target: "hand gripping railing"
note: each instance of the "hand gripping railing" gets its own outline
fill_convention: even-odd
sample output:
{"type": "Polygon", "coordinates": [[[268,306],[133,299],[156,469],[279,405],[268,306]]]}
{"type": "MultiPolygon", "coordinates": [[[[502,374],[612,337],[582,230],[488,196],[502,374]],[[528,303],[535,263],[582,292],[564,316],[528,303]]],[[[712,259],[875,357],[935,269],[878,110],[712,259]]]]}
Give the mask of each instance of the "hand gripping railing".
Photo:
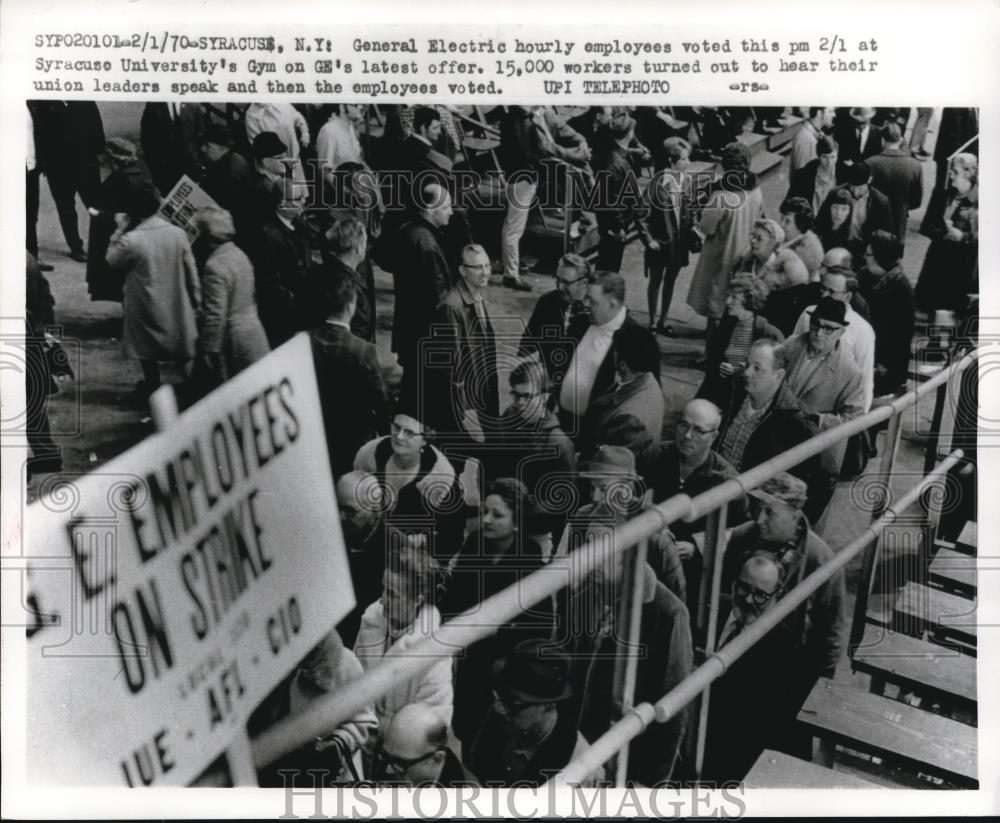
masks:
{"type": "MultiPolygon", "coordinates": [[[[593,537],[567,558],[559,558],[441,626],[435,634],[409,649],[405,655],[389,655],[351,684],[350,688],[319,698],[300,714],[283,718],[252,741],[255,766],[261,769],[317,736],[330,735],[343,722],[390,691],[398,683],[418,676],[444,656],[449,656],[491,634],[530,607],[567,586],[581,581],[602,559],[593,537]]],[[[693,521],[724,505],[777,474],[874,425],[895,416],[976,361],[979,353],[976,349],[914,390],[868,413],[829,430],[696,497],[680,494],[652,507],[613,529],[611,540],[612,551],[626,551],[677,520],[693,521]]],[[[634,708],[590,749],[590,753],[558,776],[562,782],[572,782],[588,772],[580,764],[602,764],[655,719],[665,720],[690,701],[724,670],[739,649],[749,646],[767,630],[751,627],[657,703],[657,709],[646,703],[634,708]]],[[[895,510],[886,510],[885,518],[869,527],[869,531],[782,598],[772,611],[784,604],[791,609],[825,579],[816,575],[832,574],[849,560],[848,552],[857,553],[895,516],[895,510]]],[[[958,458],[952,456],[905,498],[911,501],[958,458]]]]}

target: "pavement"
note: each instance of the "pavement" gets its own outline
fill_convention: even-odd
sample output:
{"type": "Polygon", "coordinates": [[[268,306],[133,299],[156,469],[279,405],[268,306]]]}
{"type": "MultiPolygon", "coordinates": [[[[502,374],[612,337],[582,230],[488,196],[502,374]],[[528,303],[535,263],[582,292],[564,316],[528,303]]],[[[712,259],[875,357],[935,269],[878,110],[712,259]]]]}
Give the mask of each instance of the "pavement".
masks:
{"type": "MultiPolygon", "coordinates": [[[[130,399],[140,375],[138,364],[126,359],[121,348],[121,304],[90,301],[85,282],[85,265],[70,260],[47,184],[42,184],[38,231],[41,260],[55,267],[46,275],[56,301],[56,318],[63,328],[63,339],[76,371],[76,380],[67,382],[50,402],[50,416],[57,441],[62,447],[65,472],[80,473],[95,470],[154,431],[146,409],[130,399]]],[[[676,339],[659,338],[662,354],[662,381],[667,407],[664,433],[669,437],[681,409],[694,396],[704,374],[693,366],[704,349],[704,319],[695,314],[684,302],[695,266],[694,261],[678,277],[668,320],[679,333],[676,339]]],[[[537,297],[554,286],[550,276],[530,273],[525,277],[535,290],[529,294],[503,288],[496,277],[488,295],[500,343],[501,363],[510,364],[515,343],[537,297]]],[[[849,543],[869,525],[865,501],[880,460],[874,459],[863,477],[839,488],[833,499],[823,535],[835,550],[849,543]]],[[[897,490],[910,488],[923,473],[924,445],[921,433],[928,431],[934,399],[929,398],[904,415],[903,430],[892,487],[897,490]]],[[[377,270],[378,353],[389,380],[396,370],[394,355],[388,350],[392,311],[392,276],[377,270]]],[[[647,319],[641,243],[628,246],[623,263],[629,309],[644,323],[647,319]]],[[[125,136],[137,140],[142,103],[101,103],[100,107],[107,136],[125,136]]],[[[915,232],[924,209],[911,213],[903,268],[915,283],[929,241],[915,232]]],[[[774,217],[788,187],[787,160],[762,181],[766,212],[774,217]]],[[[925,162],[925,205],[933,187],[935,166],[925,162]]],[[[848,589],[856,590],[860,558],[848,567],[848,589]]],[[[78,200],[80,235],[86,238],[89,218],[78,200]]],[[[27,487],[30,499],[45,476],[36,476],[27,487]]],[[[180,382],[181,376],[164,369],[165,382],[180,382]]],[[[907,556],[916,550],[912,545],[898,549],[907,556]]]]}

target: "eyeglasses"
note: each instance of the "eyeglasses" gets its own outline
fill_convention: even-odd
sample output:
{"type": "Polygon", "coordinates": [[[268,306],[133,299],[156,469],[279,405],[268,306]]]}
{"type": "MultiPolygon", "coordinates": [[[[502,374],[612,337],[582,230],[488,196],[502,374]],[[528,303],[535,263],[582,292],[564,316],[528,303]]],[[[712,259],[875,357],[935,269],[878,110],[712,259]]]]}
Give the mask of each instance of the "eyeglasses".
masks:
{"type": "Polygon", "coordinates": [[[848,289],[840,290],[836,290],[822,285],[820,291],[823,296],[832,295],[843,294],[847,293],[848,289]]]}
{"type": "Polygon", "coordinates": [[[411,439],[422,435],[422,431],[416,431],[399,425],[393,422],[390,430],[392,435],[406,439],[411,439]]]}
{"type": "Polygon", "coordinates": [[[443,749],[437,748],[432,751],[416,758],[408,759],[401,758],[390,754],[383,749],[377,752],[375,756],[375,770],[377,774],[383,774],[391,770],[397,772],[404,772],[416,765],[432,757],[443,749]]]}
{"type": "Polygon", "coordinates": [[[558,286],[561,288],[567,288],[577,283],[587,279],[586,275],[583,275],[573,279],[567,279],[558,277],[556,278],[558,286]]]}
{"type": "Polygon", "coordinates": [[[843,329],[843,327],[839,325],[825,325],[821,322],[817,321],[810,321],[810,329],[827,335],[831,335],[843,329]]]}
{"type": "Polygon", "coordinates": [[[489,262],[477,264],[469,264],[463,261],[461,264],[463,268],[480,271],[490,269],[491,265],[489,262]]]}
{"type": "Polygon", "coordinates": [[[677,428],[679,432],[690,432],[700,437],[706,436],[718,430],[716,428],[710,429],[705,429],[690,423],[683,419],[682,419],[677,422],[677,428]]]}
{"type": "Polygon", "coordinates": [[[778,594],[779,589],[769,593],[756,588],[742,581],[738,580],[733,583],[734,596],[743,599],[750,597],[755,604],[759,606],[763,605],[778,594]]]}

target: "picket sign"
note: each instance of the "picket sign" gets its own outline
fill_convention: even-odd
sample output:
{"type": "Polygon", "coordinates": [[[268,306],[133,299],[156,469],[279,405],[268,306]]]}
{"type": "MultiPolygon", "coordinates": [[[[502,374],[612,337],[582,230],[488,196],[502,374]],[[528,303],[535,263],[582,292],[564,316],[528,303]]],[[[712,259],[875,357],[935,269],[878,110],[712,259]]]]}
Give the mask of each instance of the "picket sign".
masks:
{"type": "Polygon", "coordinates": [[[225,752],[235,785],[257,785],[246,725],[248,716],[355,604],[338,514],[308,336],[302,333],[178,416],[171,388],[161,387],[150,400],[156,432],[125,454],[31,505],[26,514],[25,545],[30,557],[29,580],[37,617],[27,639],[27,773],[29,784],[71,786],[181,786],[190,784],[225,752]]]}

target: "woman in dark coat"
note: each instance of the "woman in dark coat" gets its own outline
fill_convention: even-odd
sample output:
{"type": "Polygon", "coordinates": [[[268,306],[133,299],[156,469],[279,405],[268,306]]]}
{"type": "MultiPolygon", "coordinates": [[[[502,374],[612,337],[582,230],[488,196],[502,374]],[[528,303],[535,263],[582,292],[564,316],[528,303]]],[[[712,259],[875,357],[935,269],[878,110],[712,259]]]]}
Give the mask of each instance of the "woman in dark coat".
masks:
{"type": "Polygon", "coordinates": [[[920,229],[921,233],[932,239],[915,289],[916,307],[930,313],[939,310],[963,311],[968,303],[967,294],[978,293],[978,158],[973,154],[961,153],[952,158],[947,187],[943,190],[935,190],[920,229]]]}
{"type": "Polygon", "coordinates": [[[747,363],[749,349],[756,340],[765,337],[781,342],[785,339],[781,331],[771,324],[760,314],[766,302],[769,293],[765,284],[759,279],[747,274],[742,274],[734,277],[730,283],[726,301],[726,313],[709,341],[706,368],[706,376],[695,397],[711,400],[719,409],[727,409],[738,386],[747,363]]]}
{"type": "Polygon", "coordinates": [[[122,301],[124,282],[123,274],[108,266],[105,259],[110,239],[115,230],[115,214],[126,211],[136,192],[145,189],[155,189],[151,173],[144,160],[139,157],[137,147],[126,139],[115,137],[106,141],[104,157],[111,172],[99,186],[90,209],[89,252],[86,270],[87,286],[92,300],[122,301]]]}
{"type": "MultiPolygon", "coordinates": [[[[535,505],[523,483],[512,478],[499,478],[485,487],[480,525],[467,538],[460,553],[453,559],[451,575],[441,609],[445,620],[451,619],[543,566],[543,554],[537,543],[527,536],[527,522],[535,505]]],[[[550,638],[554,625],[554,610],[550,599],[546,598],[488,637],[473,644],[457,660],[453,725],[456,735],[469,745],[492,702],[490,687],[492,668],[496,662],[507,656],[520,641],[535,637],[550,638]]]]}

